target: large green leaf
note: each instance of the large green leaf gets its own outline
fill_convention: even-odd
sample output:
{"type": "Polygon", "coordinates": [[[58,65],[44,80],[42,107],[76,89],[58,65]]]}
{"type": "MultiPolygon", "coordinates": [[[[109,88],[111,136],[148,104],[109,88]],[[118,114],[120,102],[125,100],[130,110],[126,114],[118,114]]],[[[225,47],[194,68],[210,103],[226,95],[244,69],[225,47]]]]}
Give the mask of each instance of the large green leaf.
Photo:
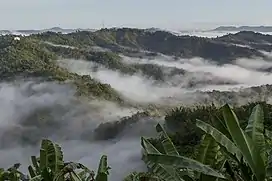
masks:
{"type": "Polygon", "coordinates": [[[51,141],[47,139],[43,139],[45,140],[42,140],[40,152],[40,166],[41,170],[45,169],[46,168],[50,168],[53,173],[55,174],[59,172],[63,167],[64,165],[63,158],[63,154],[61,150],[61,147],[57,144],[55,144],[51,141]]]}
{"type": "Polygon", "coordinates": [[[28,169],[30,177],[32,178],[37,176],[40,175],[41,171],[39,166],[38,161],[36,157],[37,156],[31,156],[32,165],[34,166],[29,165],[31,166],[28,166],[28,169]]]}
{"type": "Polygon", "coordinates": [[[250,116],[247,127],[246,126],[245,132],[249,135],[253,142],[254,146],[257,146],[260,151],[261,155],[266,163],[267,158],[265,158],[266,156],[265,151],[265,138],[263,132],[264,134],[264,113],[262,108],[261,105],[256,105],[253,109],[253,110],[250,116]]]}
{"type": "Polygon", "coordinates": [[[110,167],[108,165],[107,161],[107,157],[106,155],[102,155],[102,158],[101,156],[100,161],[96,176],[95,181],[106,181],[108,180],[108,176],[110,167]]]}
{"type": "Polygon", "coordinates": [[[179,155],[179,154],[176,148],[171,140],[162,126],[158,123],[156,126],[156,131],[160,133],[161,143],[163,147],[166,154],[169,155],[179,155]]]}
{"type": "Polygon", "coordinates": [[[249,165],[256,177],[258,181],[262,181],[265,177],[265,166],[262,158],[256,146],[254,148],[254,145],[251,139],[248,135],[244,133],[244,131],[240,128],[238,120],[235,114],[227,104],[223,106],[223,116],[228,129],[231,136],[233,140],[236,145],[240,150],[242,152],[243,156],[249,165]]]}
{"type": "Polygon", "coordinates": [[[28,166],[28,168],[29,174],[31,178],[38,176],[37,175],[36,171],[34,170],[32,166],[28,166]]]}
{"type": "Polygon", "coordinates": [[[198,152],[196,160],[202,163],[207,165],[211,165],[215,164],[216,158],[216,156],[219,150],[218,144],[217,143],[210,135],[206,134],[205,136],[204,134],[200,145],[198,149],[198,152]]]}
{"type": "MultiPolygon", "coordinates": [[[[216,165],[217,159],[217,155],[219,152],[219,147],[217,143],[210,135],[206,134],[204,135],[203,135],[201,143],[198,149],[198,152],[196,160],[206,165],[210,165],[212,167],[216,165]]],[[[212,181],[217,179],[214,177],[198,173],[198,178],[199,176],[201,181],[207,181],[205,180],[212,181]]]]}
{"type": "Polygon", "coordinates": [[[40,169],[37,158],[35,157],[37,156],[31,156],[31,160],[34,167],[36,171],[36,172],[40,173],[40,169]]]}
{"type": "Polygon", "coordinates": [[[144,149],[145,152],[144,159],[148,167],[160,178],[166,181],[183,181],[183,180],[180,176],[179,170],[176,169],[171,166],[163,165],[164,164],[155,163],[146,158],[147,154],[153,153],[156,154],[161,154],[148,140],[143,137],[141,139],[141,144],[144,149]]]}
{"type": "Polygon", "coordinates": [[[231,138],[230,134],[227,129],[225,122],[221,120],[218,116],[215,116],[215,118],[213,117],[211,117],[212,126],[214,127],[222,133],[228,138],[231,140],[231,138]]]}
{"type": "Polygon", "coordinates": [[[223,175],[210,167],[192,159],[186,157],[180,156],[174,156],[162,154],[148,154],[147,157],[150,161],[161,164],[166,165],[173,166],[181,169],[184,168],[191,169],[198,172],[220,178],[225,178],[224,175],[223,175]]]}
{"type": "Polygon", "coordinates": [[[218,143],[219,144],[225,148],[226,148],[227,151],[232,154],[239,160],[242,158],[242,155],[240,151],[233,142],[229,139],[223,134],[215,128],[212,126],[202,121],[198,120],[197,119],[196,125],[201,129],[207,134],[213,137],[218,143]]]}
{"type": "Polygon", "coordinates": [[[144,150],[144,154],[152,153],[161,154],[147,139],[143,137],[141,137],[141,145],[144,150]]]}

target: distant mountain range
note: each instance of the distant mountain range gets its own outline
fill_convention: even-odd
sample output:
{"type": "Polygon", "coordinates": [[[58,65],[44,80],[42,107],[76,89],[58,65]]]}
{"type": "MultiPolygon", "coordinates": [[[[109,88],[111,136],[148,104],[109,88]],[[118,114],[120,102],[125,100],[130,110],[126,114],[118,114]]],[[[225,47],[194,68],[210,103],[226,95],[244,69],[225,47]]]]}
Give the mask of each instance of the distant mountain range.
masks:
{"type": "MultiPolygon", "coordinates": [[[[211,30],[193,30],[191,31],[187,30],[173,31],[169,31],[162,29],[156,28],[152,28],[144,29],[144,31],[149,32],[164,31],[169,32],[175,35],[180,35],[180,33],[184,34],[188,33],[189,35],[192,31],[195,32],[237,32],[244,31],[263,32],[272,32],[272,26],[241,26],[237,27],[233,26],[220,26],[216,28],[211,30]]],[[[52,28],[36,30],[38,29],[34,29],[8,30],[0,30],[0,34],[5,35],[9,34],[18,35],[28,35],[41,33],[48,32],[52,32],[65,34],[72,33],[78,31],[86,31],[93,32],[99,30],[97,29],[85,28],[68,29],[57,27],[52,27],[52,28]]],[[[110,28],[113,29],[119,29],[117,28],[110,28]]]]}
{"type": "Polygon", "coordinates": [[[212,30],[208,30],[211,31],[226,31],[231,32],[246,31],[263,32],[272,32],[272,26],[241,26],[237,27],[233,26],[222,26],[218,27],[212,30]]]}
{"type": "MultiPolygon", "coordinates": [[[[18,35],[28,35],[42,33],[46,32],[50,32],[66,34],[75,32],[80,31],[85,31],[94,32],[98,30],[99,29],[92,29],[88,28],[84,29],[82,28],[70,29],[66,29],[58,27],[54,27],[52,28],[46,29],[42,29],[38,30],[34,29],[16,30],[0,30],[0,35],[5,35],[9,34],[18,35]]],[[[149,28],[144,30],[147,32],[150,32],[163,31],[162,29],[156,28],[149,28]]],[[[111,28],[114,29],[119,29],[117,28],[111,28]]]]}
{"type": "Polygon", "coordinates": [[[65,29],[58,27],[53,27],[53,28],[37,30],[33,29],[17,30],[0,30],[0,34],[20,34],[27,35],[41,33],[51,31],[49,32],[54,32],[58,33],[59,32],[65,34],[74,32],[79,31],[96,31],[96,29],[83,29],[79,28],[75,29],[65,29]]]}

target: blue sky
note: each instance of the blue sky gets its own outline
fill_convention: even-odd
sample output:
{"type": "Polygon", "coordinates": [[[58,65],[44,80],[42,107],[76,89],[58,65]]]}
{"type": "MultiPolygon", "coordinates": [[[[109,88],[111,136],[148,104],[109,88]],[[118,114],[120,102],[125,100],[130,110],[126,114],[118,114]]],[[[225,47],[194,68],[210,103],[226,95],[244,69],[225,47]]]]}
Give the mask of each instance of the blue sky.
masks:
{"type": "Polygon", "coordinates": [[[106,27],[115,27],[119,26],[144,28],[149,27],[156,27],[172,29],[197,28],[224,25],[272,25],[272,13],[271,9],[272,5],[272,0],[180,0],[0,0],[0,16],[1,18],[0,29],[36,29],[47,28],[55,26],[59,26],[65,28],[101,28],[103,20],[106,27]]]}

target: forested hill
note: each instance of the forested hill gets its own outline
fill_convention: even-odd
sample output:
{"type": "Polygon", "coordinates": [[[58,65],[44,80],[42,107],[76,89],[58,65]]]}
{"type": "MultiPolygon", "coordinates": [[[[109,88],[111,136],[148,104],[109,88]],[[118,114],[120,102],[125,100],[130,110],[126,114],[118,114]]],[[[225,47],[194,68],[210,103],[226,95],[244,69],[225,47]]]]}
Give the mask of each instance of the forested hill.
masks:
{"type": "MultiPolygon", "coordinates": [[[[223,63],[229,60],[241,57],[264,56],[256,49],[234,45],[233,42],[241,42],[241,34],[250,37],[247,39],[243,39],[242,44],[250,45],[252,40],[257,42],[263,39],[270,39],[263,35],[257,36],[252,32],[250,36],[248,32],[241,32],[232,36],[233,37],[226,41],[226,37],[213,39],[189,36],[178,36],[169,32],[161,31],[150,32],[142,29],[133,29],[123,28],[121,29],[103,29],[93,32],[83,31],[65,34],[49,32],[31,36],[32,37],[40,40],[52,42],[56,44],[68,45],[78,47],[84,48],[92,46],[97,46],[109,49],[112,51],[124,53],[131,52],[137,52],[140,50],[187,58],[196,57],[202,57],[202,58],[215,60],[223,63]]],[[[269,50],[266,46],[264,50],[269,50]]],[[[261,49],[263,47],[256,47],[261,49]]]]}
{"type": "Polygon", "coordinates": [[[83,76],[73,73],[57,65],[55,61],[58,57],[56,53],[50,51],[43,46],[37,41],[31,38],[24,38],[19,41],[15,41],[12,36],[0,36],[0,60],[1,64],[0,69],[0,76],[2,81],[11,80],[18,77],[22,78],[40,78],[51,81],[56,81],[60,82],[71,81],[77,88],[77,94],[79,95],[92,96],[96,98],[101,98],[120,102],[121,100],[117,92],[110,87],[110,85],[100,83],[88,76],[83,75],[83,76]]]}
{"type": "MultiPolygon", "coordinates": [[[[110,85],[101,83],[88,75],[81,75],[70,72],[66,69],[58,65],[55,60],[60,59],[83,59],[101,65],[106,68],[112,70],[117,70],[122,73],[132,75],[140,72],[145,76],[164,83],[172,76],[181,75],[189,73],[180,68],[172,68],[167,71],[167,75],[165,75],[166,68],[158,65],[149,63],[141,64],[137,63],[131,64],[125,64],[122,60],[122,55],[139,58],[144,57],[151,58],[161,54],[168,55],[177,58],[186,58],[201,57],[215,62],[219,64],[229,63],[238,58],[262,57],[264,59],[270,59],[259,50],[271,51],[272,36],[249,32],[241,32],[236,34],[232,34],[216,38],[206,38],[191,36],[177,36],[169,32],[161,31],[152,32],[140,29],[119,28],[121,29],[102,29],[94,32],[88,31],[79,31],[66,34],[51,32],[47,32],[25,36],[21,36],[19,41],[14,40],[15,35],[6,35],[0,37],[0,59],[1,63],[0,74],[2,80],[7,80],[18,76],[29,77],[41,77],[50,80],[56,80],[61,82],[72,81],[77,88],[78,95],[85,95],[92,97],[123,102],[123,98],[110,85]]],[[[221,82],[218,79],[217,83],[234,83],[227,81],[221,82]]],[[[194,86],[195,82],[189,82],[188,86],[194,86]]]]}

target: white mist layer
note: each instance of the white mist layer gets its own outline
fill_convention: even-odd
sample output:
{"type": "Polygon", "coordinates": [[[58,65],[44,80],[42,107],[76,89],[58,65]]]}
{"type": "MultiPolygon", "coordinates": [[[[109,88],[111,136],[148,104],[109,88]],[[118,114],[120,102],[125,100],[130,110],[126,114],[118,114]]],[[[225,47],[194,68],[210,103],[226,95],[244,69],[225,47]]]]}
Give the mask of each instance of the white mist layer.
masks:
{"type": "Polygon", "coordinates": [[[96,64],[82,60],[59,60],[60,64],[73,72],[83,75],[89,75],[101,82],[109,84],[118,91],[125,97],[130,100],[143,103],[159,103],[170,104],[170,101],[164,102],[167,98],[171,97],[172,103],[177,102],[184,102],[188,104],[198,102],[199,96],[192,95],[193,92],[198,91],[210,91],[214,90],[223,91],[238,91],[244,88],[268,84],[272,84],[272,74],[268,72],[264,72],[259,69],[271,66],[271,62],[260,59],[236,59],[233,64],[218,65],[213,62],[199,58],[185,59],[174,59],[171,57],[165,56],[161,56],[149,59],[133,58],[123,56],[123,63],[130,64],[140,63],[141,64],[155,64],[167,68],[176,68],[188,71],[183,75],[177,75],[168,78],[164,84],[156,84],[154,80],[144,77],[140,72],[133,75],[129,75],[123,74],[117,71],[110,70],[96,64]],[[229,84],[217,84],[215,80],[230,82],[236,82],[229,84]],[[190,82],[196,82],[195,87],[189,89],[190,82]],[[203,85],[196,83],[205,81],[210,82],[203,85]],[[171,82],[179,83],[177,84],[167,84],[171,82]]]}
{"type": "Polygon", "coordinates": [[[168,87],[164,86],[154,85],[154,80],[147,79],[139,74],[132,75],[124,75],[117,71],[114,71],[103,68],[99,68],[94,71],[92,69],[96,66],[92,62],[88,62],[83,60],[75,60],[68,59],[59,61],[62,66],[69,69],[71,71],[77,73],[81,75],[89,75],[98,80],[104,83],[110,84],[114,89],[118,91],[124,96],[128,99],[138,102],[156,102],[164,97],[170,96],[174,96],[180,93],[181,89],[177,87],[168,87]]]}
{"type": "Polygon", "coordinates": [[[56,47],[60,47],[73,49],[77,49],[77,48],[73,46],[63,45],[59,44],[55,44],[51,42],[46,41],[43,43],[56,47]]]}
{"type": "MultiPolygon", "coordinates": [[[[180,32],[176,34],[181,35],[187,35],[201,37],[214,38],[223,36],[229,34],[235,34],[239,32],[240,31],[188,31],[184,32],[180,32]]],[[[257,32],[260,33],[265,34],[272,35],[272,32],[257,32]]]]}
{"type": "Polygon", "coordinates": [[[224,91],[236,89],[240,87],[247,88],[245,87],[260,86],[258,85],[272,84],[272,74],[268,72],[264,72],[258,69],[269,68],[272,66],[272,61],[266,61],[262,59],[258,58],[254,59],[238,59],[234,61],[234,64],[217,65],[213,62],[208,61],[201,58],[183,59],[173,60],[167,61],[162,58],[148,59],[140,59],[134,58],[124,57],[124,62],[131,63],[154,64],[167,67],[173,67],[185,70],[189,72],[193,72],[200,75],[198,79],[203,79],[202,73],[208,73],[213,76],[221,79],[230,80],[234,81],[239,83],[236,85],[223,85],[225,86],[219,85],[220,86],[214,85],[200,88],[199,90],[207,91],[216,90],[224,91]]]}
{"type": "Polygon", "coordinates": [[[272,66],[272,61],[268,61],[261,59],[250,59],[240,58],[242,59],[238,59],[235,61],[235,65],[236,64],[242,67],[249,69],[257,70],[260,69],[264,69],[271,68],[272,66]]]}

